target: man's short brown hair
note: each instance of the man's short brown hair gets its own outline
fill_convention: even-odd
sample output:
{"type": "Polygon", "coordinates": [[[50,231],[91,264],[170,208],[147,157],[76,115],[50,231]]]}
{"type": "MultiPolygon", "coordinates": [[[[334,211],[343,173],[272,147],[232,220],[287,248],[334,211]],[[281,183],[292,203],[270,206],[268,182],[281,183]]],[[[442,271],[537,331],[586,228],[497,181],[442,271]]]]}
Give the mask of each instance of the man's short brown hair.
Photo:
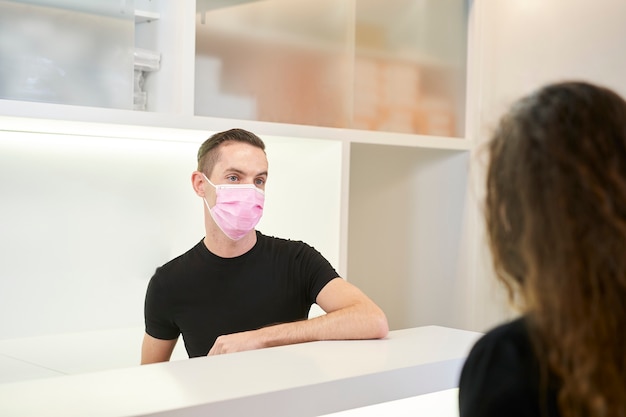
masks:
{"type": "Polygon", "coordinates": [[[230,141],[243,142],[259,148],[265,151],[265,144],[259,137],[252,133],[243,129],[236,128],[217,133],[213,135],[203,142],[198,151],[197,157],[198,165],[197,169],[208,177],[210,177],[213,168],[218,160],[220,155],[219,150],[219,146],[225,142],[230,141]]]}

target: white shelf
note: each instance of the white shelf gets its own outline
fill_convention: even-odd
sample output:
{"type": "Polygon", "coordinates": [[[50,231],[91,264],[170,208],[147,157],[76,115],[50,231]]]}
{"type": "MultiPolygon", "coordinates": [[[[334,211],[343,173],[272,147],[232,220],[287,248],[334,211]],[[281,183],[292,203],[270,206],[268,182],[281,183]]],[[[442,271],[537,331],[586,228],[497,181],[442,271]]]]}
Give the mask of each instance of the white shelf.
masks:
{"type": "Polygon", "coordinates": [[[465,151],[472,149],[473,143],[470,139],[359,130],[245,120],[217,118],[199,116],[85,107],[77,106],[4,100],[0,100],[0,117],[3,121],[0,130],[10,131],[43,132],[80,135],[85,136],[104,136],[164,140],[200,142],[207,138],[207,132],[215,132],[236,127],[247,129],[259,135],[264,135],[289,138],[299,138],[333,140],[351,143],[361,143],[465,151]],[[173,135],[172,129],[182,134],[173,135]],[[99,129],[93,129],[95,124],[99,129]]]}

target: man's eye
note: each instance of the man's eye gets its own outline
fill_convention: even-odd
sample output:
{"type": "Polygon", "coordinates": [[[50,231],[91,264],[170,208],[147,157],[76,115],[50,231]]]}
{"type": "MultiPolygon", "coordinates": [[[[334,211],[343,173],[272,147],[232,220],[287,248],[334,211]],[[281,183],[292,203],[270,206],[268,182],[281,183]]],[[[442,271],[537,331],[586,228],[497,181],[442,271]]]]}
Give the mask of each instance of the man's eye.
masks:
{"type": "Polygon", "coordinates": [[[232,182],[236,182],[238,179],[238,177],[234,175],[230,175],[232,176],[227,177],[228,180],[232,182]]]}
{"type": "Polygon", "coordinates": [[[255,182],[256,185],[261,185],[265,184],[265,180],[260,178],[258,179],[256,179],[255,182]]]}

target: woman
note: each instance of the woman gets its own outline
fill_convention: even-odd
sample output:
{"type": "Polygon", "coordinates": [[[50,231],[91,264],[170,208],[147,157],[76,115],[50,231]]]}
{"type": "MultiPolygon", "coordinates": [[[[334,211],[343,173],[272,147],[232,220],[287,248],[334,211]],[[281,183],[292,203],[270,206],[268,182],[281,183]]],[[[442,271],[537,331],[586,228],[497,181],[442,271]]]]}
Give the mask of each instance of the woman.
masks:
{"type": "Polygon", "coordinates": [[[626,102],[611,90],[582,82],[567,82],[550,85],[519,101],[502,120],[489,145],[490,159],[487,177],[486,222],[497,277],[506,285],[510,299],[523,313],[520,318],[491,330],[473,348],[464,366],[460,380],[459,401],[461,417],[498,416],[626,417],[626,102]]]}

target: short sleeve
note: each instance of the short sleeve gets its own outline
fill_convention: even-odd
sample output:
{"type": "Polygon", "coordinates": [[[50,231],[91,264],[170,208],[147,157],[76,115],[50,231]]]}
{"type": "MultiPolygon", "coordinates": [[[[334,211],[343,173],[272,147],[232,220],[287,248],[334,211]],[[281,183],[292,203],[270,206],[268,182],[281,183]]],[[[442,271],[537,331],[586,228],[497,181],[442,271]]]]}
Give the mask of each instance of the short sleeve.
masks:
{"type": "Polygon", "coordinates": [[[317,295],[329,282],[340,276],[325,257],[313,247],[303,243],[304,247],[303,253],[302,266],[304,270],[303,273],[308,279],[308,283],[309,303],[312,304],[316,302],[317,295]]]}
{"type": "Polygon", "coordinates": [[[165,340],[170,340],[178,338],[180,330],[174,322],[171,296],[166,289],[158,270],[151,279],[148,286],[146,294],[144,307],[145,329],[146,333],[155,338],[165,340]]]}

